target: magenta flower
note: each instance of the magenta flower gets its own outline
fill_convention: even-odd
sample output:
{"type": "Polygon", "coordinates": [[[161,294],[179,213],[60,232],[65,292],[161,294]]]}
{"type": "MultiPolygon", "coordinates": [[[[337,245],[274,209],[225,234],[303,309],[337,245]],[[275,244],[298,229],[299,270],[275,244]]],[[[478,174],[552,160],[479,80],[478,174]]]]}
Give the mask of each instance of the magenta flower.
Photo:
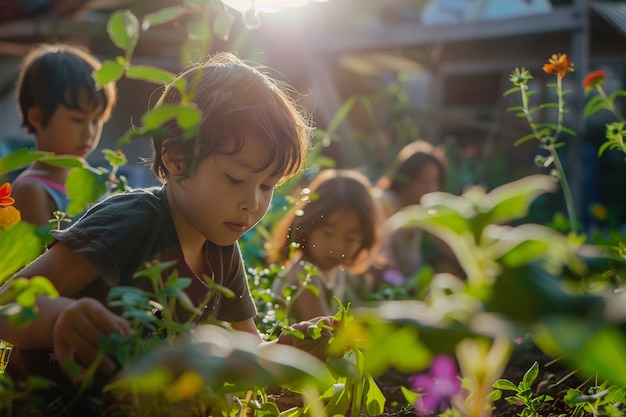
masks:
{"type": "Polygon", "coordinates": [[[383,281],[393,286],[403,286],[405,283],[405,278],[399,270],[393,269],[388,269],[383,272],[383,281]]]}
{"type": "Polygon", "coordinates": [[[424,373],[416,375],[410,378],[410,382],[414,391],[422,394],[417,399],[414,406],[420,415],[429,414],[436,412],[445,410],[451,407],[451,400],[453,396],[461,390],[461,382],[459,377],[454,359],[446,355],[439,355],[432,361],[429,373],[424,373]]]}

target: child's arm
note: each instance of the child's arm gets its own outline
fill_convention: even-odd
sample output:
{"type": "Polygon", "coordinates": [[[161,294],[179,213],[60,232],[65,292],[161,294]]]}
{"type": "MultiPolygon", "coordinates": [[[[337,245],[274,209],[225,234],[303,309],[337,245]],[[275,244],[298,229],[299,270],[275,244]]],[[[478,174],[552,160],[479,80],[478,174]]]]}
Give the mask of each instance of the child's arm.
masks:
{"type": "MultiPolygon", "coordinates": [[[[37,301],[39,312],[38,318],[26,328],[13,328],[6,319],[0,319],[0,338],[7,340],[19,348],[40,350],[47,349],[54,349],[60,359],[74,359],[79,365],[88,366],[97,355],[97,344],[99,336],[113,332],[129,335],[132,331],[127,321],[111,312],[98,301],[88,298],[74,299],[82,290],[99,276],[98,271],[84,256],[74,253],[61,243],[57,243],[51,248],[12,278],[23,277],[43,276],[48,278],[60,293],[60,297],[53,299],[42,297],[37,301]]],[[[114,364],[105,362],[102,369],[105,371],[114,364]]]]}

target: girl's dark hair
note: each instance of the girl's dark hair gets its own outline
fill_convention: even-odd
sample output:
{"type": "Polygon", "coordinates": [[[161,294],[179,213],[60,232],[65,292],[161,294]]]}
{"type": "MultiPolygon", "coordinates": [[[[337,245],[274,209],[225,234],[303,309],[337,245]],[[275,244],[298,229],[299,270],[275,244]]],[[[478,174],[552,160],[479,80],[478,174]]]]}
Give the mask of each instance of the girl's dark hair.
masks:
{"type": "Polygon", "coordinates": [[[80,93],[86,94],[90,106],[95,109],[101,106],[104,111],[102,121],[108,120],[116,101],[116,90],[114,82],[108,83],[99,89],[91,73],[101,67],[100,61],[88,52],[76,46],[64,44],[43,44],[29,52],[23,60],[17,83],[17,96],[19,109],[22,117],[22,126],[30,133],[35,133],[35,128],[28,119],[28,110],[34,107],[40,107],[43,117],[43,126],[47,124],[59,105],[73,109],[86,110],[80,107],[80,93]]]}
{"type": "Polygon", "coordinates": [[[261,171],[275,164],[275,168],[271,175],[280,177],[284,180],[296,174],[305,163],[311,129],[308,121],[287,93],[287,86],[273,79],[229,53],[218,53],[210,58],[206,63],[194,66],[180,74],[176,81],[167,86],[156,106],[194,104],[203,116],[198,130],[190,139],[174,118],[164,124],[166,133],[152,138],[152,171],[164,182],[169,174],[163,162],[164,152],[173,152],[169,155],[184,165],[186,176],[191,175],[195,163],[223,151],[226,144],[235,141],[235,149],[228,153],[236,154],[242,149],[246,132],[252,132],[260,138],[270,151],[261,171]]]}
{"type": "Polygon", "coordinates": [[[447,161],[443,151],[424,140],[417,140],[408,144],[400,151],[395,160],[383,177],[379,179],[376,185],[378,189],[388,189],[396,193],[402,193],[421,172],[424,167],[429,164],[435,164],[440,172],[440,188],[443,188],[446,181],[447,173],[447,161]]]}
{"type": "Polygon", "coordinates": [[[358,217],[363,235],[362,244],[353,260],[349,260],[348,264],[359,271],[363,270],[368,266],[369,252],[377,242],[377,212],[374,200],[371,196],[371,184],[367,177],[358,171],[346,169],[326,169],[319,173],[305,190],[303,197],[291,210],[288,215],[281,219],[275,226],[273,230],[273,247],[268,254],[268,263],[281,262],[289,258],[292,243],[299,244],[301,250],[306,249],[311,233],[323,225],[326,219],[338,210],[347,209],[355,212],[358,217]]]}

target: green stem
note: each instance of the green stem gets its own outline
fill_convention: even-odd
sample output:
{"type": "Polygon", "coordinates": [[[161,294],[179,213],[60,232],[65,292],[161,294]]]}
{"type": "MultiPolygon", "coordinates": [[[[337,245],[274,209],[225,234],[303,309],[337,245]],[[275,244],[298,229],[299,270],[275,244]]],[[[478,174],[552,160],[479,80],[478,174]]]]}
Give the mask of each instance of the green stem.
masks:
{"type": "Polygon", "coordinates": [[[564,169],[557,152],[553,145],[549,147],[549,149],[554,161],[554,164],[558,172],[559,178],[564,196],[571,231],[576,233],[577,226],[577,222],[574,204],[572,195],[571,190],[569,184],[565,175],[564,169]]]}
{"type": "MultiPolygon", "coordinates": [[[[353,390],[353,394],[351,412],[351,417],[358,417],[360,416],[362,400],[364,379],[363,375],[360,375],[359,381],[354,381],[353,390]]],[[[355,355],[355,360],[357,369],[362,370],[363,366],[362,362],[363,360],[362,353],[356,347],[353,351],[355,355]]]]}
{"type": "Polygon", "coordinates": [[[541,135],[538,130],[529,109],[529,103],[527,93],[527,84],[520,85],[521,90],[522,106],[524,114],[534,135],[550,153],[553,159],[556,168],[563,192],[571,231],[575,232],[577,228],[577,222],[574,203],[570,187],[566,177],[564,169],[555,147],[558,137],[562,130],[564,107],[561,78],[557,76],[558,115],[557,126],[554,136],[549,138],[551,143],[547,144],[546,138],[541,135]]]}
{"type": "Polygon", "coordinates": [[[552,142],[549,147],[548,147],[553,158],[555,167],[557,169],[565,200],[571,232],[576,232],[577,226],[577,222],[574,203],[571,191],[565,172],[564,168],[561,162],[555,147],[558,136],[562,130],[564,101],[563,99],[562,82],[561,77],[557,77],[558,112],[557,130],[552,142]]]}
{"type": "Polygon", "coordinates": [[[624,117],[622,115],[616,108],[613,103],[608,97],[606,93],[600,84],[599,83],[596,87],[596,88],[598,92],[603,99],[606,106],[611,113],[615,116],[618,121],[624,121],[624,117]]]}

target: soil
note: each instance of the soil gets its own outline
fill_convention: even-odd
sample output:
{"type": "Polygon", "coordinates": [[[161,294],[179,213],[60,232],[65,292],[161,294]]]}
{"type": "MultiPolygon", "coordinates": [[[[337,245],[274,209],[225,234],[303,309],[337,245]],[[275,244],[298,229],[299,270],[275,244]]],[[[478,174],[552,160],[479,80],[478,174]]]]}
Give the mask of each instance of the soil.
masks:
{"type": "MultiPolygon", "coordinates": [[[[535,395],[547,394],[553,397],[554,401],[544,402],[539,411],[539,417],[551,417],[565,414],[569,416],[573,410],[564,403],[564,397],[569,388],[580,388],[581,383],[571,374],[571,370],[565,367],[557,361],[553,360],[536,348],[522,348],[514,352],[501,378],[507,379],[516,384],[520,382],[525,374],[536,360],[539,366],[539,374],[533,385],[535,395]]],[[[406,402],[400,390],[400,386],[410,387],[408,376],[388,371],[377,383],[387,398],[386,411],[380,417],[420,416],[406,402]]],[[[511,417],[516,416],[521,412],[521,408],[504,400],[500,399],[494,403],[494,408],[492,412],[492,417],[511,417]]]]}
{"type": "MultiPolygon", "coordinates": [[[[570,370],[557,361],[552,360],[536,348],[521,348],[514,352],[501,378],[506,378],[517,385],[536,360],[539,366],[539,374],[533,385],[533,391],[535,395],[548,394],[555,400],[545,402],[539,410],[539,417],[553,417],[561,415],[571,415],[573,410],[565,404],[564,397],[570,387],[581,389],[581,382],[577,380],[570,370]]],[[[401,386],[410,387],[409,375],[390,370],[376,381],[387,400],[384,413],[377,417],[405,417],[419,416],[412,407],[405,399],[401,391],[401,386]]],[[[518,406],[501,399],[494,403],[492,417],[511,417],[516,416],[523,410],[518,406]]],[[[294,406],[303,406],[300,396],[286,395],[283,391],[274,397],[281,411],[294,406]]],[[[436,413],[425,417],[437,417],[436,413]]],[[[581,414],[580,417],[590,417],[590,415],[581,414]]]]}

